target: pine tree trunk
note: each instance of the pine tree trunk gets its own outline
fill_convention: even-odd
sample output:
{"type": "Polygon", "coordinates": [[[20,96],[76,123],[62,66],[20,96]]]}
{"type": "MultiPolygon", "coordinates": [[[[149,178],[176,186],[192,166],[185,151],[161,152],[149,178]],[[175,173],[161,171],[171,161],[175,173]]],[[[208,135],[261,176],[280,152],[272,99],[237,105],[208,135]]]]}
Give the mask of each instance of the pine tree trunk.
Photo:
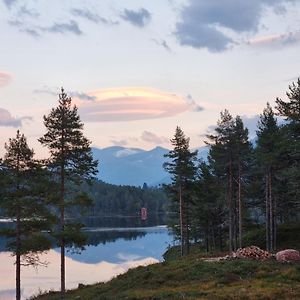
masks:
{"type": "Polygon", "coordinates": [[[273,241],[274,245],[273,244],[274,248],[273,246],[274,249],[272,250],[276,250],[277,246],[277,200],[275,196],[274,198],[274,212],[273,216],[274,220],[274,227],[273,231],[274,237],[273,241]]]}
{"type": "Polygon", "coordinates": [[[20,300],[21,298],[21,265],[20,256],[21,240],[20,236],[21,234],[20,221],[21,223],[20,216],[20,205],[19,203],[17,209],[16,228],[16,300],[20,300]]]}
{"type": "Polygon", "coordinates": [[[232,228],[233,234],[233,251],[235,252],[237,248],[237,215],[236,202],[234,198],[233,201],[233,205],[234,203],[233,212],[233,230],[232,228]]]}
{"type": "Polygon", "coordinates": [[[179,208],[180,226],[180,230],[181,248],[181,256],[185,255],[184,254],[184,237],[183,220],[183,206],[182,191],[181,184],[180,182],[179,189],[179,208]]]}
{"type": "Polygon", "coordinates": [[[186,238],[186,252],[184,253],[189,254],[190,248],[189,237],[190,239],[189,228],[189,205],[187,200],[185,204],[186,223],[186,236],[185,234],[186,238]]]}
{"type": "Polygon", "coordinates": [[[65,222],[65,215],[64,217],[65,211],[64,195],[65,193],[65,181],[64,164],[62,164],[61,169],[61,186],[60,213],[60,226],[61,234],[62,234],[60,243],[62,244],[60,245],[61,251],[61,293],[65,293],[65,240],[64,236],[65,222]]]}
{"type": "Polygon", "coordinates": [[[270,222],[270,251],[273,251],[274,242],[273,227],[274,225],[273,210],[272,187],[272,179],[271,172],[269,172],[269,183],[268,181],[269,189],[269,204],[270,222]]]}
{"type": "Polygon", "coordinates": [[[238,171],[238,202],[239,220],[239,248],[242,248],[242,207],[241,190],[241,167],[239,162],[238,171]]]}
{"type": "Polygon", "coordinates": [[[65,237],[64,239],[65,229],[65,187],[65,129],[64,131],[65,125],[65,115],[63,111],[62,121],[63,127],[61,134],[61,160],[60,181],[61,179],[60,186],[60,218],[61,242],[60,240],[61,246],[60,244],[61,252],[61,290],[62,298],[65,292],[65,237]]]}
{"type": "Polygon", "coordinates": [[[61,235],[62,233],[60,248],[60,253],[61,259],[60,263],[61,281],[61,292],[64,293],[66,289],[65,276],[65,240],[63,236],[64,235],[65,223],[65,205],[64,201],[65,187],[65,182],[64,171],[62,167],[61,178],[61,193],[60,206],[61,204],[60,211],[60,217],[61,235]]]}
{"type": "Polygon", "coordinates": [[[269,173],[267,172],[265,176],[265,204],[266,212],[265,216],[266,220],[266,250],[268,250],[269,252],[270,248],[269,229],[269,192],[268,175],[269,173]]]}
{"type": "Polygon", "coordinates": [[[229,165],[228,188],[228,199],[229,217],[229,251],[231,254],[233,250],[232,246],[233,238],[233,234],[232,230],[233,226],[232,213],[232,163],[230,158],[229,165]]]}
{"type": "Polygon", "coordinates": [[[220,251],[223,251],[223,243],[222,234],[222,230],[219,226],[219,247],[220,251]]]}
{"type": "Polygon", "coordinates": [[[211,224],[211,228],[212,242],[212,247],[214,251],[216,249],[215,234],[214,227],[212,223],[211,224]]]}
{"type": "Polygon", "coordinates": [[[209,226],[207,221],[206,223],[205,234],[206,247],[206,251],[208,254],[209,250],[209,226]]]}
{"type": "MultiPolygon", "coordinates": [[[[20,200],[21,199],[17,198],[17,202],[16,221],[16,300],[20,300],[21,298],[21,205],[20,200]]],[[[16,187],[18,191],[20,188],[20,177],[19,179],[20,173],[20,157],[18,152],[17,157],[17,179],[16,177],[17,185],[16,187]]]]}

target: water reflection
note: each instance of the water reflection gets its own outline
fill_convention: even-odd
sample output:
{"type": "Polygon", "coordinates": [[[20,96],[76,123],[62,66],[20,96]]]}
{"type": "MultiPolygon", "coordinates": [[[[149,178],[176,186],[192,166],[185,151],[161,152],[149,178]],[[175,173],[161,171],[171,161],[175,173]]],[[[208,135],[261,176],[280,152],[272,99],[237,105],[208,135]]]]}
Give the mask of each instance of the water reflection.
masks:
{"type": "Polygon", "coordinates": [[[141,227],[151,227],[166,224],[166,214],[148,214],[148,218],[143,221],[139,215],[133,216],[111,216],[91,217],[81,218],[82,223],[86,225],[86,227],[99,228],[127,228],[134,227],[132,228],[141,227]]]}
{"type": "MultiPolygon", "coordinates": [[[[110,280],[113,277],[124,272],[129,269],[141,265],[145,265],[158,262],[158,260],[151,258],[144,258],[137,260],[128,260],[118,264],[115,264],[104,261],[102,261],[96,264],[88,264],[77,261],[69,257],[66,257],[66,285],[68,289],[77,287],[79,283],[88,284],[97,282],[110,280]]],[[[45,254],[41,257],[49,263],[47,267],[40,267],[37,269],[30,267],[22,267],[22,298],[26,299],[27,298],[41,290],[45,291],[48,290],[58,289],[60,285],[59,271],[60,259],[60,254],[53,250],[52,250],[45,254]]],[[[14,265],[14,260],[8,252],[0,252],[1,270],[1,274],[5,274],[5,276],[1,276],[0,293],[0,299],[14,299],[14,286],[15,282],[14,277],[15,272],[14,265]]]]}
{"type": "MultiPolygon", "coordinates": [[[[172,236],[170,236],[166,227],[162,226],[148,227],[153,224],[151,220],[143,223],[139,218],[115,218],[114,220],[107,218],[92,218],[85,221],[87,225],[85,229],[87,236],[87,244],[82,254],[67,252],[66,265],[66,280],[67,288],[72,288],[77,287],[78,283],[90,284],[95,282],[106,281],[130,268],[141,265],[157,262],[162,259],[162,255],[165,251],[167,247],[172,241],[172,236]]],[[[59,274],[60,258],[59,249],[55,248],[44,254],[41,258],[49,263],[46,268],[42,267],[35,269],[31,267],[22,267],[22,291],[24,299],[40,290],[58,289],[60,284],[59,274]]],[[[14,299],[15,272],[14,259],[9,252],[4,252],[5,240],[0,238],[0,274],[6,274],[0,277],[0,299],[14,299]]]]}
{"type": "Polygon", "coordinates": [[[137,231],[129,229],[121,230],[119,230],[115,228],[110,229],[104,228],[88,228],[84,230],[84,231],[87,237],[87,246],[96,246],[100,244],[103,244],[115,242],[117,239],[132,240],[136,240],[137,238],[145,236],[146,232],[142,231],[137,231]]]}
{"type": "Polygon", "coordinates": [[[122,228],[105,231],[100,230],[99,232],[95,229],[88,233],[88,244],[82,254],[71,253],[67,253],[68,256],[78,261],[89,263],[97,263],[103,260],[113,263],[121,263],[127,260],[138,259],[149,257],[154,258],[158,260],[162,260],[162,255],[167,247],[172,241],[172,239],[168,232],[166,227],[152,227],[148,228],[136,228],[135,230],[122,228]],[[102,247],[101,248],[101,244],[106,246],[102,247]]]}

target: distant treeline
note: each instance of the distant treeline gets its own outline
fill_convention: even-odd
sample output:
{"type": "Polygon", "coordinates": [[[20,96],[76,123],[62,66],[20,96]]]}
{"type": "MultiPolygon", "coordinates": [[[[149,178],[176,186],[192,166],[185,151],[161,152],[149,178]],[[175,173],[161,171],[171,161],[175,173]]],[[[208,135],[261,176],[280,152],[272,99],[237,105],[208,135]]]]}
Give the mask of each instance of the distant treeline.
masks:
{"type": "MultiPolygon", "coordinates": [[[[90,186],[86,183],[81,186],[82,190],[87,193],[92,200],[92,205],[87,209],[85,214],[90,216],[103,215],[123,215],[131,216],[138,215],[142,207],[147,208],[148,214],[151,215],[159,213],[163,215],[166,211],[168,206],[168,199],[165,192],[162,188],[149,187],[145,183],[143,187],[125,186],[119,186],[106,183],[99,181],[93,181],[90,186]]],[[[72,212],[76,214],[77,210],[73,208],[72,212]]]]}

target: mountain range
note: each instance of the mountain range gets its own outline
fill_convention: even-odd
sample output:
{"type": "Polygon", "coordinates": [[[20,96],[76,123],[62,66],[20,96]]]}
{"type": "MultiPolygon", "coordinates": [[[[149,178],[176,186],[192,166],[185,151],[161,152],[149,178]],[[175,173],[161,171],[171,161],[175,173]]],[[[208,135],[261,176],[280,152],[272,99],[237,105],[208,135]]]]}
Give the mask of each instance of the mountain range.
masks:
{"type": "MultiPolygon", "coordinates": [[[[170,176],[163,168],[163,163],[167,161],[167,158],[163,156],[170,151],[168,149],[160,147],[156,147],[150,150],[145,150],[137,148],[129,148],[118,146],[114,146],[101,149],[92,147],[93,157],[99,161],[98,170],[99,171],[97,177],[101,180],[108,183],[119,185],[124,185],[141,186],[145,183],[149,186],[156,186],[163,183],[170,183],[170,176]]],[[[208,149],[207,147],[202,147],[198,149],[198,157],[204,159],[207,157],[208,149]]]]}

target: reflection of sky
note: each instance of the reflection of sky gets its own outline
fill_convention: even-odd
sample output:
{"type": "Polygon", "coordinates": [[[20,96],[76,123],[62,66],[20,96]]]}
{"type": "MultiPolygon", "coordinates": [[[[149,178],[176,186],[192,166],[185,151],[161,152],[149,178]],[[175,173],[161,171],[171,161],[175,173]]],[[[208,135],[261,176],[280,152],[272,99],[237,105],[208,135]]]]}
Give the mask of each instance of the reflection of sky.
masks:
{"type": "MultiPolygon", "coordinates": [[[[129,258],[136,257],[136,259],[142,259],[148,257],[152,257],[161,261],[162,255],[165,251],[167,247],[172,241],[172,237],[168,235],[167,231],[163,231],[155,233],[149,233],[142,237],[138,237],[137,239],[133,240],[129,240],[119,239],[112,243],[100,244],[96,246],[86,246],[86,250],[84,250],[81,254],[71,253],[67,253],[67,257],[68,256],[77,261],[94,264],[104,260],[111,263],[121,263],[129,259],[129,258]]],[[[54,250],[59,251],[59,248],[54,250]]]]}
{"type": "MultiPolygon", "coordinates": [[[[110,280],[113,277],[124,272],[130,268],[157,262],[161,260],[162,256],[168,245],[173,239],[168,235],[167,230],[155,230],[152,232],[148,231],[146,235],[133,240],[118,239],[114,242],[108,242],[104,245],[100,243],[96,246],[89,246],[80,254],[75,254],[67,253],[66,262],[66,284],[68,289],[77,287],[78,283],[89,284],[97,282],[110,280]]],[[[42,255],[41,260],[49,263],[47,267],[40,267],[37,269],[30,267],[22,267],[21,272],[21,276],[22,294],[24,299],[41,290],[59,289],[60,283],[60,255],[57,248],[42,255]]],[[[15,272],[14,259],[9,252],[0,252],[0,300],[14,299],[15,277],[15,272]]]]}

